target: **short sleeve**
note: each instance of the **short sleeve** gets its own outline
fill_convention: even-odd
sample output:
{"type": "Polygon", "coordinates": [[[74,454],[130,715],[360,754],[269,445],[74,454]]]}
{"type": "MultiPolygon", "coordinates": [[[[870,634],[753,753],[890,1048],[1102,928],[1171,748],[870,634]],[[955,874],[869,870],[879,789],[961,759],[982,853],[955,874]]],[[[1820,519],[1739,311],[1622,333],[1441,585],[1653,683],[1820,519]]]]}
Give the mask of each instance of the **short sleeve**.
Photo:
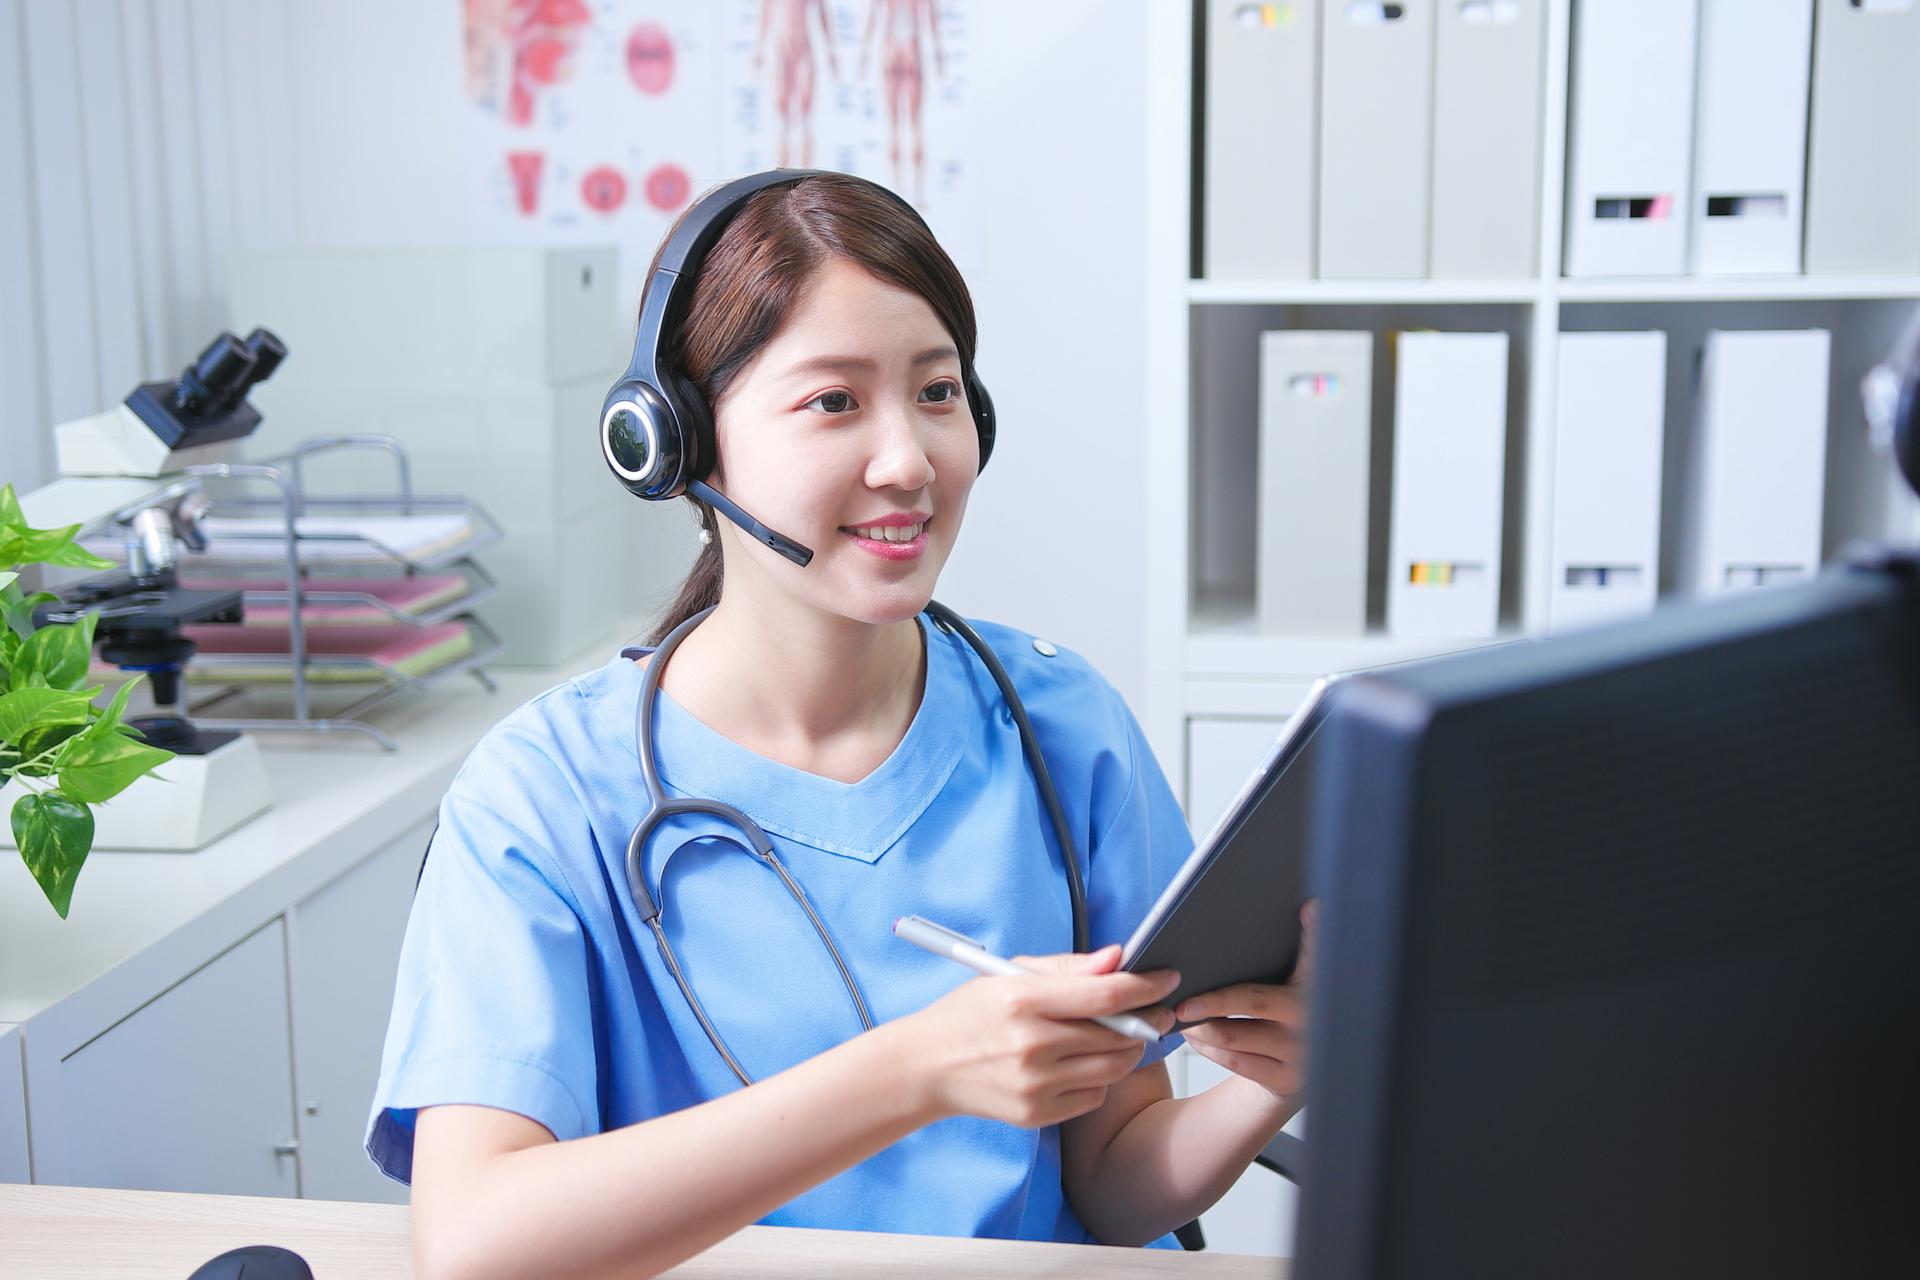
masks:
{"type": "Polygon", "coordinates": [[[366,1143],[368,1153],[387,1176],[410,1183],[417,1109],[436,1104],[479,1104],[525,1115],[564,1141],[599,1129],[590,998],[588,940],[570,896],[547,870],[552,860],[522,829],[456,785],[443,802],[404,938],[379,1081],[375,1092],[366,1143]]]}
{"type": "MultiPolygon", "coordinates": [[[[1127,767],[1121,776],[1123,789],[1117,797],[1095,795],[1092,812],[1112,814],[1089,849],[1089,927],[1091,948],[1127,940],[1195,846],[1186,818],[1135,716],[1116,690],[1107,687],[1125,740],[1127,767]]],[[[1172,1034],[1147,1047],[1141,1067],[1163,1059],[1183,1042],[1183,1037],[1172,1034]]]]}

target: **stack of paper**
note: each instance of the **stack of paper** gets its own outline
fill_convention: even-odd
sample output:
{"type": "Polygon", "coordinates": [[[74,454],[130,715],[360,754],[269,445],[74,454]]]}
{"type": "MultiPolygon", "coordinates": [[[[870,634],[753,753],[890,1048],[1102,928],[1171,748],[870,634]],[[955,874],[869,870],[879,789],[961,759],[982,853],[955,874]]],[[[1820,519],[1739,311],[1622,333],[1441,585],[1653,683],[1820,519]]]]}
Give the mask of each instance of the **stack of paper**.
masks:
{"type": "MultiPolygon", "coordinates": [[[[332,627],[308,631],[308,680],[319,682],[362,681],[385,674],[422,678],[473,653],[475,639],[466,623],[457,621],[426,628],[397,625],[378,627],[332,627]]],[[[182,628],[185,635],[200,648],[188,667],[189,677],[201,681],[291,683],[293,676],[289,654],[290,632],[284,628],[207,625],[182,628]]]]}
{"type": "MultiPolygon", "coordinates": [[[[302,584],[309,597],[343,594],[370,595],[403,615],[417,617],[464,597],[471,588],[468,579],[462,574],[424,574],[401,577],[312,579],[302,584]]],[[[307,627],[375,626],[391,622],[393,616],[372,603],[319,602],[309,598],[302,611],[307,627]]],[[[182,588],[213,591],[285,592],[286,582],[267,579],[219,579],[194,577],[181,579],[182,588]]],[[[290,609],[285,605],[246,603],[243,624],[250,627],[286,627],[290,609]]]]}
{"type": "MultiPolygon", "coordinates": [[[[298,517],[295,526],[300,538],[299,555],[302,563],[392,563],[397,556],[416,563],[439,555],[471,539],[477,531],[467,513],[390,516],[312,515],[298,517]]],[[[249,562],[281,562],[286,558],[285,517],[273,516],[209,516],[201,525],[210,545],[200,555],[209,560],[249,562]]],[[[123,554],[121,542],[109,537],[86,540],[87,548],[110,558],[123,554]]]]}

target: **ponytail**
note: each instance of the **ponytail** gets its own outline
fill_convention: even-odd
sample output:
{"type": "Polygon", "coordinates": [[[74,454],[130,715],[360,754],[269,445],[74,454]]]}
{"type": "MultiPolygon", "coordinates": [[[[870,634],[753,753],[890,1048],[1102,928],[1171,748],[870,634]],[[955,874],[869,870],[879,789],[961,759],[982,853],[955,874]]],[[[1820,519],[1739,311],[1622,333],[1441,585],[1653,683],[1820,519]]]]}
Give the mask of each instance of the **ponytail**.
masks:
{"type": "Polygon", "coordinates": [[[710,505],[688,494],[688,500],[696,510],[701,529],[709,536],[700,546],[698,555],[686,579],[660,621],[645,642],[647,646],[657,648],[668,634],[689,618],[717,604],[720,597],[723,567],[716,513],[710,505]]]}

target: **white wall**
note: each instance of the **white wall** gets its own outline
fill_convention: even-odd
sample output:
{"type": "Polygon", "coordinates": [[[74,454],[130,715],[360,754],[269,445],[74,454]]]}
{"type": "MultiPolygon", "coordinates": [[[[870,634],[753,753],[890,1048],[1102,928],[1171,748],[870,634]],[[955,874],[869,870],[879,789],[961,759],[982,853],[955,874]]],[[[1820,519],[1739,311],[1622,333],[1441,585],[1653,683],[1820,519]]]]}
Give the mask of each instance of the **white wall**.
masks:
{"type": "MultiPolygon", "coordinates": [[[[117,402],[137,378],[171,373],[215,332],[220,251],[234,243],[446,243],[468,239],[461,118],[461,7],[455,0],[190,0],[83,0],[73,6],[0,0],[0,85],[6,85],[24,31],[32,114],[22,121],[0,87],[0,166],[24,135],[34,146],[37,199],[0,193],[0,292],[42,270],[37,313],[0,303],[0,376],[33,392],[8,397],[2,472],[46,478],[46,425],[117,402]],[[106,126],[112,181],[87,187],[85,173],[103,167],[92,125],[74,125],[75,102],[105,93],[101,114],[130,121],[129,139],[159,139],[166,191],[146,192],[106,126]],[[11,231],[39,211],[38,252],[22,263],[11,231]],[[112,66],[129,69],[119,98],[112,66]],[[15,338],[44,330],[43,348],[15,338]],[[118,249],[130,223],[137,246],[118,249]]],[[[1143,10],[1096,0],[968,0],[973,20],[973,137],[965,140],[982,202],[980,266],[970,276],[981,323],[980,368],[1000,410],[1000,435],[939,597],[962,612],[1018,625],[1083,652],[1140,709],[1145,690],[1143,475],[1146,22],[1143,10]]]]}
{"type": "Polygon", "coordinates": [[[288,27],[290,0],[0,0],[0,264],[0,477],[26,489],[51,477],[51,423],[89,414],[122,400],[137,382],[175,374],[214,335],[224,318],[221,255],[234,244],[275,243],[297,235],[298,192],[293,179],[288,27]]]}

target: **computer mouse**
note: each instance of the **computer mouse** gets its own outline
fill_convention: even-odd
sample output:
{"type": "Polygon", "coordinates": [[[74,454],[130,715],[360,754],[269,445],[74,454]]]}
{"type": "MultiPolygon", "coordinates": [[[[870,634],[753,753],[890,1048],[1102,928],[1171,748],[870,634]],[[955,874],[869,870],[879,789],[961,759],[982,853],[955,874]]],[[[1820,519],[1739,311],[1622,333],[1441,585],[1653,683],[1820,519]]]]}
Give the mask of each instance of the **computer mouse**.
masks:
{"type": "Polygon", "coordinates": [[[187,1280],[313,1280],[313,1273],[304,1259],[298,1254],[280,1247],[265,1245],[255,1245],[232,1250],[206,1261],[187,1280]]]}

